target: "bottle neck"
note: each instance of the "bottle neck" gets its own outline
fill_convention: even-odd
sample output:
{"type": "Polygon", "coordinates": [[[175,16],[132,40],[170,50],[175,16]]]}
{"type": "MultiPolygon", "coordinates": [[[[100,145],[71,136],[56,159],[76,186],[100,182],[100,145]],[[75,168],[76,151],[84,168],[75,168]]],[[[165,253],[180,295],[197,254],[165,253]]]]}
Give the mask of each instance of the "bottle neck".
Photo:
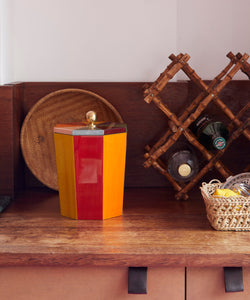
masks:
{"type": "Polygon", "coordinates": [[[204,128],[205,128],[213,121],[206,115],[201,117],[197,120],[196,124],[196,128],[195,130],[198,136],[201,132],[202,132],[204,128]]]}

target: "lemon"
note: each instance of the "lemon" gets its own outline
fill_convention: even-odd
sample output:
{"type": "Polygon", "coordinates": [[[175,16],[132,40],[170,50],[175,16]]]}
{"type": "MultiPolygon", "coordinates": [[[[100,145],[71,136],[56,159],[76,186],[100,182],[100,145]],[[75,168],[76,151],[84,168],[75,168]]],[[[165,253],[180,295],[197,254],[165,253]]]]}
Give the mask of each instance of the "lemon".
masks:
{"type": "Polygon", "coordinates": [[[229,189],[216,189],[213,195],[213,196],[224,197],[238,196],[241,195],[237,192],[235,192],[229,189]]]}

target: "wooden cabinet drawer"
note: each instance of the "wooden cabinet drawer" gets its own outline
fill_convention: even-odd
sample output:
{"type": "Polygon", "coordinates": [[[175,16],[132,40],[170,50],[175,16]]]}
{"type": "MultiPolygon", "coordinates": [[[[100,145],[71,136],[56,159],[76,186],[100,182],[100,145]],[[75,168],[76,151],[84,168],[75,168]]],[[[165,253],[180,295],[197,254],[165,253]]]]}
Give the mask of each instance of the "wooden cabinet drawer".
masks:
{"type": "Polygon", "coordinates": [[[80,299],[97,300],[138,299],[165,299],[184,300],[184,289],[185,275],[184,268],[148,268],[147,279],[147,294],[139,295],[128,294],[128,268],[124,267],[113,268],[105,267],[0,267],[0,279],[1,299],[30,300],[38,300],[42,299],[46,300],[55,299],[65,300],[63,299],[75,300],[80,299]]]}
{"type": "Polygon", "coordinates": [[[227,293],[225,292],[224,275],[224,270],[221,266],[221,268],[187,268],[187,300],[223,300],[246,300],[250,299],[250,268],[243,268],[243,276],[244,292],[237,292],[227,293]]]}

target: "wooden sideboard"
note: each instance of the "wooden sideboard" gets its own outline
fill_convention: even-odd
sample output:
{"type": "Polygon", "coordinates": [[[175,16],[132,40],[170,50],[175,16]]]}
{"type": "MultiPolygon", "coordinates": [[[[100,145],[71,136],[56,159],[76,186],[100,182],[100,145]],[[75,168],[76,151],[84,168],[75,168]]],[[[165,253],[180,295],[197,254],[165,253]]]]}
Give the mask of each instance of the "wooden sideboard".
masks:
{"type": "Polygon", "coordinates": [[[172,188],[125,188],[124,211],[123,216],[103,220],[72,220],[61,216],[59,210],[59,200],[57,192],[45,191],[38,189],[31,189],[22,193],[1,216],[0,229],[0,283],[3,298],[8,295],[13,299],[35,299],[53,299],[58,296],[62,299],[129,299],[136,299],[137,295],[128,295],[128,267],[148,267],[147,294],[139,296],[150,299],[242,299],[250,299],[250,238],[248,232],[220,232],[212,229],[206,217],[205,207],[198,188],[194,190],[188,201],[175,201],[172,188]],[[243,266],[244,292],[232,293],[225,293],[223,266],[243,266]]]}
{"type": "MultiPolygon", "coordinates": [[[[204,299],[250,299],[250,237],[248,232],[222,232],[212,229],[207,219],[204,203],[197,184],[190,192],[189,201],[175,201],[174,191],[167,181],[152,168],[144,169],[143,162],[144,146],[157,140],[168,126],[166,117],[155,107],[143,102],[142,83],[68,83],[25,82],[0,86],[0,102],[3,113],[0,122],[1,135],[0,148],[0,166],[2,171],[0,177],[0,194],[11,195],[14,199],[8,209],[0,215],[0,285],[2,298],[19,299],[97,299],[137,299],[138,295],[128,294],[128,267],[148,267],[147,294],[138,297],[152,299],[185,299],[189,300],[204,299]],[[124,211],[122,216],[102,221],[87,221],[71,220],[60,215],[58,193],[42,186],[32,175],[23,162],[19,144],[19,134],[23,119],[31,107],[41,98],[51,92],[65,88],[80,88],[93,91],[110,101],[121,114],[128,127],[128,141],[124,204],[124,211]],[[244,292],[232,293],[225,293],[224,287],[223,270],[224,266],[243,267],[244,292]]],[[[169,84],[163,94],[172,110],[178,112],[199,92],[191,82],[174,82],[169,84]]],[[[222,92],[220,96],[233,111],[237,111],[249,102],[250,88],[250,81],[232,81],[222,92]]],[[[223,162],[235,173],[241,172],[243,164],[249,163],[249,149],[243,136],[223,157],[223,162]]],[[[203,180],[208,181],[213,178],[221,178],[217,172],[211,170],[203,180]]],[[[222,119],[226,118],[211,105],[208,110],[222,119]]]]}

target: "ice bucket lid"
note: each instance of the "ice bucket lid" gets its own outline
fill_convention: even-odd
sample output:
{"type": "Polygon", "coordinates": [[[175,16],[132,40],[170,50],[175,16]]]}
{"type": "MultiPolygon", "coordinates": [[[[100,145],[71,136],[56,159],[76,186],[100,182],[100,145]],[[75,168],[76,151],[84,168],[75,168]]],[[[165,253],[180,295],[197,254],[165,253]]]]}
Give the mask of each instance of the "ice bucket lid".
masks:
{"type": "Polygon", "coordinates": [[[81,123],[60,124],[56,125],[54,128],[54,132],[57,133],[66,134],[76,136],[101,136],[111,134],[126,132],[126,124],[122,124],[113,122],[104,122],[106,123],[100,122],[96,122],[97,117],[96,116],[96,112],[92,111],[88,111],[85,116],[85,121],[81,123]]]}
{"type": "Polygon", "coordinates": [[[127,132],[127,128],[126,124],[120,123],[116,123],[112,122],[108,123],[104,123],[96,124],[95,128],[90,128],[88,124],[84,123],[81,123],[77,122],[79,123],[59,124],[54,127],[54,133],[67,134],[67,135],[80,136],[100,136],[119,133],[127,132]]]}

